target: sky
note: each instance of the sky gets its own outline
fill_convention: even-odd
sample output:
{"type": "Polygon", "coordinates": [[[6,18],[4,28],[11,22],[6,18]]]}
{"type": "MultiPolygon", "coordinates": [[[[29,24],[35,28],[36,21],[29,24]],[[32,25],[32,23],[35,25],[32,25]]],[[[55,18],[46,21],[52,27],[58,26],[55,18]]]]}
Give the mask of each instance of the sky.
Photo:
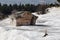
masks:
{"type": "Polygon", "coordinates": [[[0,3],[5,4],[21,4],[19,3],[26,4],[28,3],[33,4],[37,4],[48,3],[54,3],[58,1],[56,0],[43,0],[45,1],[41,0],[0,0],[0,3]]]}

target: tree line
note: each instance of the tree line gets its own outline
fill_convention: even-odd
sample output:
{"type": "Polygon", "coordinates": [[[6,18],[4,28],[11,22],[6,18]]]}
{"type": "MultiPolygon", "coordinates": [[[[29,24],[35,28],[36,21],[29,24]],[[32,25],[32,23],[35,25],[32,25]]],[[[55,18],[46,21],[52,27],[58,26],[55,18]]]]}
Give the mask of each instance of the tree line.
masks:
{"type": "Polygon", "coordinates": [[[56,3],[54,4],[36,4],[38,5],[30,4],[22,4],[20,3],[19,5],[15,4],[11,5],[13,4],[6,5],[8,4],[3,4],[3,6],[0,2],[0,17],[2,15],[6,16],[12,13],[10,12],[14,10],[21,11],[28,11],[33,12],[42,11],[42,14],[46,14],[44,13],[46,8],[56,6],[60,6],[60,5],[56,3]]]}
{"type": "Polygon", "coordinates": [[[1,12],[6,15],[11,14],[12,9],[13,10],[24,11],[36,12],[37,11],[42,11],[49,7],[55,6],[59,6],[59,4],[44,4],[46,5],[42,4],[44,5],[38,4],[39,5],[29,4],[18,4],[20,5],[15,4],[11,5],[10,3],[10,5],[4,4],[2,6],[0,2],[0,12],[1,12]]]}

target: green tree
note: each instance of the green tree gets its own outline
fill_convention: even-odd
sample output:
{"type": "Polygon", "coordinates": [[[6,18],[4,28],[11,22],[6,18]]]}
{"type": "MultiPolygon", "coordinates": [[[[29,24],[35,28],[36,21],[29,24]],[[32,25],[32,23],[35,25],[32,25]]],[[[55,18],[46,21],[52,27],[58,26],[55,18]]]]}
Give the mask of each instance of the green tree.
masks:
{"type": "Polygon", "coordinates": [[[6,5],[8,4],[3,4],[1,11],[4,15],[6,15],[10,14],[11,9],[10,6],[6,5]]]}
{"type": "Polygon", "coordinates": [[[22,9],[22,7],[21,2],[18,6],[18,11],[21,11],[22,9]]]}
{"type": "Polygon", "coordinates": [[[13,10],[16,9],[18,9],[18,5],[17,4],[13,4],[13,10]]]}
{"type": "Polygon", "coordinates": [[[0,4],[0,13],[1,11],[1,2],[0,4]]]}
{"type": "Polygon", "coordinates": [[[59,2],[60,2],[60,0],[56,0],[59,2]]]}

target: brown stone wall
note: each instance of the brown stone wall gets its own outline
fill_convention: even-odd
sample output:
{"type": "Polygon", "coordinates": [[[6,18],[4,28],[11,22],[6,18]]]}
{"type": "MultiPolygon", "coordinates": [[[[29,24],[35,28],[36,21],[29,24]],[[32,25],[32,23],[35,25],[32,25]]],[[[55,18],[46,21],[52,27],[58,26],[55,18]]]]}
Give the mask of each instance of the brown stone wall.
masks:
{"type": "Polygon", "coordinates": [[[21,17],[20,16],[17,20],[16,18],[17,25],[30,25],[32,17],[32,14],[27,12],[24,12],[21,17]]]}
{"type": "Polygon", "coordinates": [[[29,25],[31,20],[29,19],[26,20],[25,18],[21,18],[17,19],[17,25],[29,25]]]}
{"type": "Polygon", "coordinates": [[[33,15],[29,12],[26,11],[20,15],[16,20],[17,26],[24,25],[31,25],[35,24],[35,22],[37,18],[37,17],[33,15]]]}

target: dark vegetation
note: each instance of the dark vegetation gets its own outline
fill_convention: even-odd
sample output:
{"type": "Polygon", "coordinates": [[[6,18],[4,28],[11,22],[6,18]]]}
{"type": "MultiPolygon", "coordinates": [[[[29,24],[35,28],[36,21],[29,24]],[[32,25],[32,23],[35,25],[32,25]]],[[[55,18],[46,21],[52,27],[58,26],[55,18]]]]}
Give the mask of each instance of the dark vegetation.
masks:
{"type": "Polygon", "coordinates": [[[60,5],[56,3],[54,4],[40,4],[36,5],[32,4],[24,4],[26,5],[22,4],[18,4],[20,5],[15,4],[11,5],[10,3],[10,5],[4,4],[2,6],[0,2],[0,19],[1,19],[8,16],[9,15],[10,15],[12,10],[25,11],[35,12],[42,11],[42,14],[45,14],[45,9],[49,7],[58,6],[60,6],[60,5]]]}
{"type": "Polygon", "coordinates": [[[56,0],[59,2],[60,2],[60,0],[56,0]]]}

